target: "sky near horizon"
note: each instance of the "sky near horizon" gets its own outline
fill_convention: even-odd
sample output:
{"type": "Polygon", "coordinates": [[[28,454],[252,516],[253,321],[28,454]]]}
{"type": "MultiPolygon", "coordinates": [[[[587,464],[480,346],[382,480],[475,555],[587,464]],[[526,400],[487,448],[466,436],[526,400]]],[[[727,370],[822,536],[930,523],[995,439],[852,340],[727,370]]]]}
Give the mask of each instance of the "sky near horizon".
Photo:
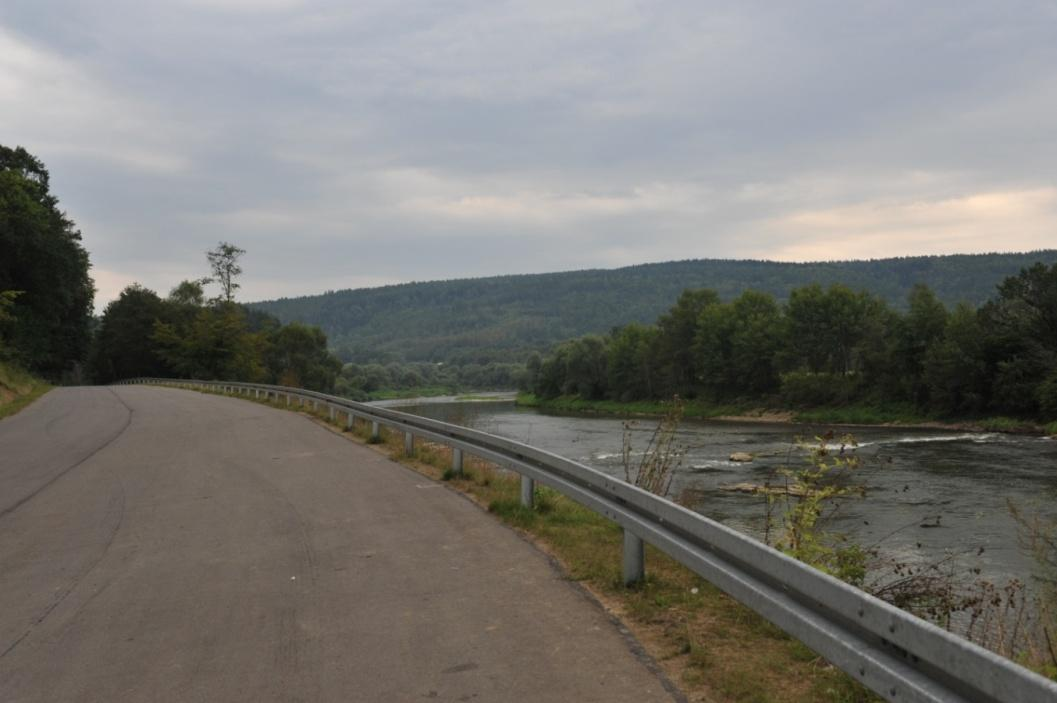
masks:
{"type": "Polygon", "coordinates": [[[828,2],[431,1],[263,0],[5,0],[0,6],[0,144],[25,147],[47,165],[60,203],[81,230],[92,260],[99,309],[135,280],[165,295],[178,281],[209,274],[204,252],[224,239],[246,249],[240,299],[253,300],[409,281],[608,267],[687,258],[761,258],[794,261],[1057,248],[1057,1],[828,2]]]}

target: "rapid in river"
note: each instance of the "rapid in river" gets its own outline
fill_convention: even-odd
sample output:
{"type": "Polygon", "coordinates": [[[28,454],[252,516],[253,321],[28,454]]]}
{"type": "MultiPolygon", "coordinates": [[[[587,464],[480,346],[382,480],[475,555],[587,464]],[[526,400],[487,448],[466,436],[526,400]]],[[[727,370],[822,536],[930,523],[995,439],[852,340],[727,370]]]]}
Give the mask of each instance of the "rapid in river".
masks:
{"type": "MultiPolygon", "coordinates": [[[[767,526],[767,500],[761,495],[729,490],[737,484],[765,484],[781,466],[805,466],[806,452],[796,447],[795,437],[808,439],[832,429],[838,437],[848,432],[856,440],[862,463],[854,479],[866,486],[865,498],[844,499],[826,527],[866,547],[877,546],[882,553],[905,563],[931,563],[953,554],[949,567],[967,575],[979,568],[979,576],[1000,585],[1012,577],[1030,583],[1035,564],[1018,544],[1017,525],[1009,510],[1010,503],[1025,514],[1057,521],[1057,441],[1047,438],[1006,434],[877,427],[840,427],[740,422],[683,420],[674,441],[686,451],[674,474],[669,496],[704,515],[761,539],[767,526]],[[735,451],[753,454],[752,462],[729,461],[735,451]]],[[[534,445],[623,479],[625,472],[622,459],[623,419],[616,417],[559,415],[516,406],[511,402],[425,403],[401,406],[401,410],[485,431],[534,445]]],[[[658,421],[638,418],[632,431],[633,465],[642,454],[658,421]]]]}

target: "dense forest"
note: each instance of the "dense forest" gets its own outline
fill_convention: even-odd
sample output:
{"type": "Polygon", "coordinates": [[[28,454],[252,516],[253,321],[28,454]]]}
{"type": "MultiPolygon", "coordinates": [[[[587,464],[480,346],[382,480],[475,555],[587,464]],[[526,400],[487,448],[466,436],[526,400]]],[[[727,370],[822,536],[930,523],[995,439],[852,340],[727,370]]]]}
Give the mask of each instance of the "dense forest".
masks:
{"type": "Polygon", "coordinates": [[[345,360],[359,363],[405,361],[485,364],[525,359],[532,350],[543,352],[564,339],[591,333],[601,333],[632,322],[648,324],[668,308],[684,289],[709,288],[727,302],[749,289],[772,295],[779,303],[786,302],[792,290],[815,282],[825,287],[838,282],[856,290],[866,290],[899,311],[905,309],[908,291],[917,283],[927,283],[941,302],[950,307],[962,301],[975,307],[987,301],[1001,280],[1036,262],[1057,263],[1057,249],[1024,254],[963,255],[799,264],[761,261],[692,260],[623,268],[407,284],[261,302],[250,305],[284,320],[318,325],[326,332],[336,353],[345,360]]]}
{"type": "Polygon", "coordinates": [[[89,348],[94,285],[89,275],[89,259],[75,225],[59,207],[58,198],[50,191],[50,176],[43,163],[21,147],[13,149],[0,145],[0,362],[14,364],[53,381],[81,379],[81,366],[89,348]]]}
{"type": "Polygon", "coordinates": [[[928,286],[919,283],[912,288],[902,309],[895,309],[879,296],[835,283],[827,287],[814,284],[793,289],[784,304],[769,293],[749,290],[726,302],[712,289],[687,290],[653,325],[628,324],[605,335],[589,335],[563,342],[545,360],[535,356],[528,361],[529,384],[540,399],[573,396],[583,399],[625,401],[697,397],[710,402],[748,401],[775,408],[836,407],[849,404],[904,405],[941,416],[969,417],[996,414],[1047,421],[1057,420],[1057,264],[1037,263],[1002,281],[993,297],[977,308],[964,302],[949,309],[928,286]]]}

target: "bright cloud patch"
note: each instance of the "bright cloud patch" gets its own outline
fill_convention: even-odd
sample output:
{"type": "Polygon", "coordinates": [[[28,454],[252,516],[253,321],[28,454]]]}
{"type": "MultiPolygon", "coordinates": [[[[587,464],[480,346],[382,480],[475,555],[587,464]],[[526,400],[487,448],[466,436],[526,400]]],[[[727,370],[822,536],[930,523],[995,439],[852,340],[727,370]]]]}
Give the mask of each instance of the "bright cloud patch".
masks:
{"type": "Polygon", "coordinates": [[[767,228],[786,241],[769,255],[780,260],[819,260],[839,258],[880,258],[889,256],[939,254],[955,251],[977,252],[1051,248],[1057,243],[1057,188],[1047,187],[1027,190],[977,193],[961,197],[930,201],[894,202],[870,202],[844,207],[796,212],[768,223],[767,228]]]}

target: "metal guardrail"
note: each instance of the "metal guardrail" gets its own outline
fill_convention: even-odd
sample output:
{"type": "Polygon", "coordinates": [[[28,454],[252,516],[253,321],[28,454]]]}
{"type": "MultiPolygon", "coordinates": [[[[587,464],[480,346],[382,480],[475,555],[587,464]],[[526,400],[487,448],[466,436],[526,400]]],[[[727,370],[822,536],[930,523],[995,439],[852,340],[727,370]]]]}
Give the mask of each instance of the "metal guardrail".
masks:
{"type": "Polygon", "coordinates": [[[259,384],[144,378],[121,382],[199,388],[293,402],[327,408],[333,421],[342,412],[349,427],[356,417],[371,422],[375,437],[381,425],[405,432],[405,450],[411,454],[416,436],[453,447],[453,470],[461,471],[464,451],[519,473],[522,478],[522,502],[530,506],[536,480],[619,524],[624,529],[624,582],[639,580],[643,574],[643,541],[654,545],[800,641],[880,695],[891,701],[969,701],[1038,703],[1057,700],[1057,684],[983,648],[935,626],[706,517],[591,468],[537,448],[491,434],[320,393],[293,388],[259,384]]]}

